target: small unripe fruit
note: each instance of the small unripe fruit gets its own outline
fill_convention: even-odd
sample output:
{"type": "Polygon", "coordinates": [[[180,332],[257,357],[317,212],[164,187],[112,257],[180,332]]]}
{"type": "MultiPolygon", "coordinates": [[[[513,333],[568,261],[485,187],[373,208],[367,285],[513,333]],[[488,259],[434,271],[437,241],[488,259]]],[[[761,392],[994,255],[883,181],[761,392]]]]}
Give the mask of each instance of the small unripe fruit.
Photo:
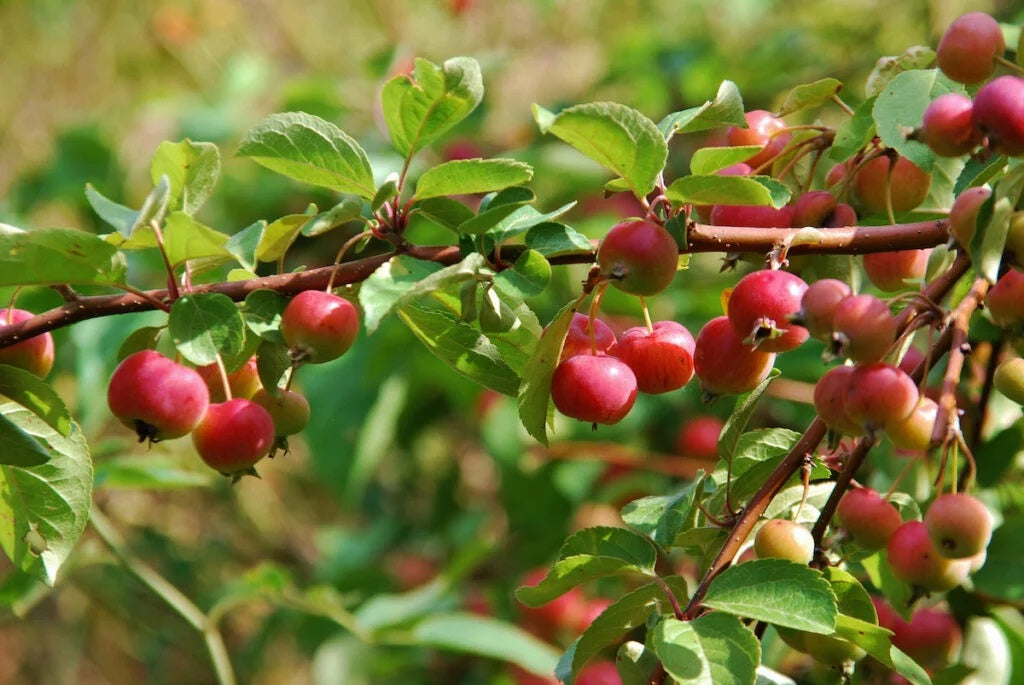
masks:
{"type": "Polygon", "coordinates": [[[839,356],[845,356],[860,362],[874,362],[882,359],[896,340],[897,323],[885,302],[872,295],[863,294],[847,297],[837,305],[833,311],[832,322],[833,327],[832,352],[839,356]]]}
{"type": "Polygon", "coordinates": [[[833,666],[839,666],[845,663],[858,661],[866,657],[866,650],[843,638],[807,632],[804,637],[804,645],[807,654],[820,663],[833,666]]]}
{"type": "MultiPolygon", "coordinates": [[[[52,368],[54,361],[54,343],[51,333],[45,332],[0,349],[0,364],[5,364],[23,369],[44,379],[52,368]]],[[[33,313],[25,310],[2,308],[0,312],[0,332],[9,325],[20,323],[33,317],[33,313]]]]}
{"type": "Polygon", "coordinates": [[[803,564],[809,563],[813,557],[814,547],[814,540],[810,531],[803,526],[790,520],[780,519],[773,519],[764,523],[755,536],[754,549],[758,558],[780,558],[803,564]]]}
{"type": "Polygon", "coordinates": [[[867,550],[876,550],[884,548],[895,531],[902,523],[902,519],[896,507],[886,500],[875,490],[868,488],[849,490],[840,501],[836,513],[839,524],[844,528],[854,541],[867,550]]]}
{"type": "Polygon", "coordinates": [[[892,208],[895,213],[907,212],[918,206],[927,198],[932,176],[904,157],[897,157],[890,175],[890,158],[886,155],[881,155],[866,162],[857,172],[853,180],[853,186],[861,203],[866,211],[871,214],[881,214],[886,212],[886,188],[890,188],[892,208]]]}
{"type": "Polygon", "coordinates": [[[751,390],[767,377],[774,363],[775,354],[762,351],[743,344],[741,339],[735,332],[727,317],[723,316],[711,320],[703,326],[695,341],[694,368],[705,392],[712,395],[741,393],[751,390]]]}
{"type": "Polygon", "coordinates": [[[892,423],[902,421],[910,415],[919,401],[919,392],[916,385],[908,375],[898,368],[890,364],[879,362],[856,367],[850,381],[850,387],[847,394],[845,408],[849,417],[870,432],[892,423]]]}
{"type": "Polygon", "coordinates": [[[1024,273],[1010,268],[996,283],[989,291],[985,301],[994,322],[1000,327],[1015,330],[1024,326],[1024,273]]]}
{"type": "Polygon", "coordinates": [[[995,71],[996,58],[1002,56],[1005,50],[1005,41],[998,23],[990,16],[981,12],[972,12],[963,15],[952,22],[941,39],[936,50],[936,58],[939,67],[946,76],[955,81],[966,84],[978,83],[988,78],[995,71]]]}
{"type": "Polygon", "coordinates": [[[1024,358],[1013,358],[1001,362],[994,373],[994,386],[1003,395],[1016,403],[1024,405],[1024,358]]]}
{"type": "Polygon", "coordinates": [[[569,358],[558,365],[552,378],[551,393],[556,408],[565,415],[583,421],[599,424],[613,424],[622,420],[633,406],[637,392],[637,380],[630,367],[614,356],[581,354],[569,358]]]}
{"type": "Polygon", "coordinates": [[[281,333],[295,360],[311,363],[322,363],[333,360],[346,352],[353,344],[359,328],[359,317],[355,306],[346,299],[324,291],[308,290],[297,294],[288,304],[282,314],[281,333]]]}
{"type": "Polygon", "coordinates": [[[987,138],[987,144],[994,151],[1011,156],[1016,156],[1024,153],[1024,79],[1006,74],[987,83],[975,94],[972,115],[972,122],[987,138]]]}
{"type": "Polygon", "coordinates": [[[950,232],[961,246],[968,247],[975,233],[978,214],[981,206],[991,195],[991,190],[983,186],[978,186],[966,190],[958,196],[951,207],[949,216],[950,232]]]}
{"type": "Polygon", "coordinates": [[[724,424],[718,417],[708,416],[699,416],[691,419],[682,425],[676,436],[676,448],[678,453],[684,456],[692,458],[714,460],[718,458],[717,444],[724,424]]]}
{"type": "Polygon", "coordinates": [[[673,237],[661,226],[650,221],[634,220],[620,223],[612,227],[601,242],[597,255],[597,262],[601,275],[609,279],[613,285],[624,292],[644,296],[656,294],[667,288],[674,278],[678,267],[678,247],[673,237]]]}
{"type": "Polygon", "coordinates": [[[112,414],[127,426],[136,431],[140,441],[147,440],[152,442],[184,436],[193,430],[202,419],[209,405],[209,392],[201,376],[194,369],[180,365],[152,350],[143,350],[127,356],[113,372],[108,387],[108,404],[112,414]]]}
{"type": "Polygon", "coordinates": [[[238,398],[223,403],[211,404],[202,420],[192,433],[193,444],[199,455],[208,466],[225,475],[237,475],[250,471],[255,464],[266,455],[274,444],[275,430],[273,421],[269,413],[262,407],[249,400],[238,398]]]}
{"type": "Polygon", "coordinates": [[[616,337],[611,328],[603,321],[595,317],[593,328],[593,335],[591,335],[590,317],[580,313],[574,313],[563,346],[560,361],[579,354],[588,354],[592,352],[608,352],[616,343],[616,337]]]}
{"type": "Polygon", "coordinates": [[[630,328],[623,333],[614,349],[613,354],[629,366],[636,376],[638,391],[650,394],[664,393],[682,388],[693,377],[693,355],[695,344],[693,337],[683,325],[673,321],[660,321],[653,324],[653,331],[648,331],[646,327],[630,328]]]}
{"type": "Polygon", "coordinates": [[[299,433],[308,425],[310,417],[310,406],[305,397],[298,393],[288,390],[281,389],[275,397],[264,388],[260,388],[252,397],[252,401],[267,410],[273,420],[276,437],[285,437],[299,433]]]}
{"type": "Polygon", "coordinates": [[[899,449],[917,452],[925,451],[930,447],[932,434],[938,410],[938,404],[929,397],[922,397],[918,404],[907,418],[902,421],[889,423],[885,427],[886,433],[894,445],[899,449]]]}
{"type": "Polygon", "coordinates": [[[900,526],[893,534],[887,546],[887,559],[895,577],[904,582],[935,592],[943,592],[951,589],[962,583],[970,573],[971,560],[952,560],[941,555],[930,540],[925,524],[920,521],[908,521],[900,526]]]}
{"type": "Polygon", "coordinates": [[[800,310],[802,298],[808,287],[801,278],[785,271],[766,269],[750,273],[743,277],[733,290],[728,302],[728,318],[734,330],[741,339],[764,352],[783,352],[794,349],[804,342],[809,336],[808,329],[788,321],[800,310]]]}
{"type": "Polygon", "coordinates": [[[938,97],[929,104],[922,117],[922,124],[919,135],[921,140],[938,156],[955,157],[970,153],[981,141],[980,133],[972,124],[972,101],[968,96],[958,93],[946,93],[938,97]]]}
{"type": "Polygon", "coordinates": [[[862,435],[864,431],[863,426],[852,420],[846,411],[846,399],[854,373],[854,366],[841,365],[828,370],[816,383],[813,396],[813,402],[817,413],[829,428],[837,433],[854,436],[862,435]]]}
{"type": "Polygon", "coordinates": [[[907,289],[912,287],[916,288],[920,284],[906,282],[919,281],[924,278],[931,249],[913,249],[898,251],[873,253],[864,255],[863,260],[865,271],[871,283],[881,290],[887,292],[894,292],[907,289]]]}
{"type": "Polygon", "coordinates": [[[901,621],[893,627],[892,643],[922,666],[932,672],[938,671],[952,663],[959,652],[962,642],[962,632],[954,617],[945,611],[933,608],[922,608],[915,611],[909,622],[901,621]]]}
{"type": "Polygon", "coordinates": [[[763,149],[745,161],[749,166],[756,168],[776,157],[785,147],[791,139],[790,133],[779,133],[785,126],[785,122],[764,110],[755,110],[745,113],[748,128],[730,127],[727,132],[727,138],[729,145],[734,147],[760,145],[763,149]]]}
{"type": "Polygon", "coordinates": [[[945,557],[951,559],[964,559],[975,556],[987,549],[992,533],[992,519],[986,507],[977,499],[965,493],[952,493],[938,496],[929,507],[924,516],[924,522],[933,545],[945,557]]]}

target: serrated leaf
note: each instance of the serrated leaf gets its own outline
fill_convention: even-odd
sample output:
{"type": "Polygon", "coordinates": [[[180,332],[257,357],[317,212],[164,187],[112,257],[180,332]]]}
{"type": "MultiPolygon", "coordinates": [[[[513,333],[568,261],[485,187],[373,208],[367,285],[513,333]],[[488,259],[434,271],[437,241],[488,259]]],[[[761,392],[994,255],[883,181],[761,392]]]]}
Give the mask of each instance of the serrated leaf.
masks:
{"type": "Polygon", "coordinates": [[[989,158],[972,156],[968,158],[955,183],[953,190],[953,195],[958,196],[965,190],[969,188],[986,184],[1004,171],[1007,165],[1008,159],[1005,155],[995,155],[989,158]]]}
{"type": "Polygon", "coordinates": [[[318,214],[311,218],[301,229],[302,235],[309,237],[320,235],[329,231],[357,218],[361,215],[364,205],[363,199],[357,195],[346,195],[342,200],[326,211],[318,214]]]}
{"type": "Polygon", "coordinates": [[[136,216],[135,220],[126,237],[135,238],[140,229],[151,233],[151,223],[162,224],[169,206],[171,189],[169,176],[164,174],[154,181],[154,189],[148,194],[136,216]]]}
{"type": "Polygon", "coordinates": [[[242,351],[245,340],[245,325],[238,307],[225,295],[217,293],[202,293],[181,296],[172,305],[168,320],[168,330],[179,352],[192,363],[200,366],[215,363],[218,355],[236,355],[242,351]]]}
{"type": "Polygon", "coordinates": [[[397,309],[397,314],[415,335],[439,358],[456,371],[485,387],[507,395],[515,395],[519,385],[519,377],[502,358],[499,350],[487,337],[475,328],[461,321],[450,312],[428,307],[416,302],[408,302],[397,309]]]}
{"type": "Polygon", "coordinates": [[[621,645],[616,654],[616,665],[623,685],[648,685],[654,672],[660,665],[658,658],[653,651],[641,643],[634,641],[627,641],[621,645]]]}
{"type": "Polygon", "coordinates": [[[32,413],[14,403],[0,404],[0,414],[48,447],[50,457],[46,463],[30,467],[0,466],[0,544],[15,566],[52,586],[60,569],[84,530],[88,517],[92,488],[92,464],[87,445],[76,425],[67,436],[62,436],[32,413]]]}
{"type": "Polygon", "coordinates": [[[284,345],[284,340],[280,333],[281,316],[289,301],[286,297],[274,291],[266,289],[259,289],[249,293],[245,298],[241,313],[246,325],[253,333],[269,342],[284,345]]]}
{"type": "Polygon", "coordinates": [[[754,685],[756,678],[756,670],[760,660],[760,643],[753,633],[742,624],[738,618],[717,612],[711,612],[692,621],[681,621],[674,618],[664,618],[655,628],[649,642],[668,673],[676,683],[702,685],[754,685]]]}
{"type": "Polygon", "coordinates": [[[174,268],[188,261],[201,259],[207,262],[223,263],[234,260],[234,255],[227,249],[228,236],[200,223],[184,212],[178,211],[167,216],[164,232],[165,247],[168,259],[174,268]]]}
{"type": "Polygon", "coordinates": [[[626,524],[651,538],[656,543],[666,549],[670,548],[678,535],[691,520],[695,505],[703,495],[706,483],[703,471],[698,471],[692,482],[683,487],[679,492],[671,495],[642,497],[627,504],[622,511],[622,519],[626,524]]]}
{"type": "Polygon", "coordinates": [[[835,78],[824,78],[808,84],[804,84],[794,87],[786,96],[776,116],[781,117],[800,110],[819,106],[830,100],[842,87],[842,83],[835,78]]]}
{"type": "Polygon", "coordinates": [[[470,57],[454,57],[439,66],[421,58],[416,59],[412,77],[400,73],[385,84],[381,96],[383,116],[388,127],[392,143],[402,156],[407,158],[452,128],[472,112],[482,100],[484,89],[479,63],[470,57]]]}
{"type": "Polygon", "coordinates": [[[419,215],[432,223],[458,233],[458,227],[474,217],[474,212],[462,203],[449,198],[440,197],[429,199],[416,203],[409,212],[410,221],[419,215]]]}
{"type": "Polygon", "coordinates": [[[120,284],[124,282],[126,272],[125,263],[118,253],[117,248],[97,236],[77,230],[57,228],[49,228],[30,231],[12,232],[0,232],[0,286],[15,286],[69,284],[120,284]]]}
{"type": "Polygon", "coordinates": [[[0,465],[23,467],[31,467],[45,464],[50,458],[49,452],[38,442],[19,427],[4,416],[0,415],[0,465]]]}
{"type": "Polygon", "coordinates": [[[577,203],[571,202],[550,212],[541,213],[532,206],[526,205],[520,207],[487,229],[486,236],[497,244],[503,243],[536,227],[551,223],[571,209],[577,203]]]}
{"type": "Polygon", "coordinates": [[[264,220],[259,220],[230,236],[225,247],[235,258],[244,269],[251,272],[255,270],[256,259],[255,253],[267,224],[264,220]]]}
{"type": "Polygon", "coordinates": [[[566,335],[573,316],[580,304],[579,299],[562,308],[549,325],[540,339],[523,372],[522,379],[517,396],[517,403],[519,418],[529,434],[543,444],[547,445],[547,423],[551,404],[550,391],[552,378],[559,359],[566,335]]]}
{"type": "MultiPolygon", "coordinates": [[[[979,226],[968,248],[973,263],[978,272],[990,282],[995,283],[998,278],[1011,217],[1024,190],[1024,167],[1016,167],[995,185],[992,198],[992,209],[988,220],[984,226],[979,226]]],[[[983,214],[979,214],[979,223],[983,214]]]]}
{"type": "Polygon", "coordinates": [[[0,394],[30,411],[63,437],[67,437],[72,430],[73,422],[69,411],[61,398],[51,386],[32,373],[16,367],[0,364],[0,394]]]}
{"type": "Polygon", "coordinates": [[[894,670],[915,685],[931,685],[932,681],[925,670],[899,649],[891,645],[891,632],[872,623],[843,614],[838,614],[836,635],[859,646],[885,666],[894,670]]]}
{"type": "Polygon", "coordinates": [[[397,172],[392,172],[380,186],[370,202],[370,208],[371,212],[376,212],[385,204],[397,196],[399,192],[398,186],[399,176],[397,172]]]}
{"type": "Polygon", "coordinates": [[[1018,602],[1024,599],[1024,580],[1019,572],[1020,565],[1024,560],[1024,551],[1020,543],[1020,535],[1024,534],[1024,517],[1015,513],[1006,518],[1001,526],[994,531],[987,552],[986,561],[973,577],[974,586],[978,591],[990,596],[1010,602],[1018,602]]]}
{"type": "Polygon", "coordinates": [[[657,178],[664,168],[667,157],[667,146],[664,137],[653,122],[636,110],[618,103],[600,102],[572,106],[555,115],[536,105],[532,109],[542,132],[555,135],[591,159],[611,170],[624,180],[636,197],[644,197],[653,189],[657,178]]]}
{"type": "Polygon", "coordinates": [[[137,211],[108,199],[90,183],[86,185],[85,193],[88,202],[96,214],[115,229],[121,235],[127,237],[130,233],[138,215],[137,211]]]}
{"type": "Polygon", "coordinates": [[[282,217],[268,224],[262,231],[254,256],[258,261],[269,262],[275,262],[283,257],[301,233],[301,229],[311,218],[306,214],[290,214],[282,217]]]}
{"type": "Polygon", "coordinates": [[[210,486],[218,476],[213,471],[203,472],[183,468],[177,463],[171,460],[155,460],[151,454],[140,457],[107,459],[97,464],[94,481],[94,488],[144,490],[173,490],[204,487],[210,486]]]}
{"type": "Polygon", "coordinates": [[[555,222],[544,222],[530,228],[526,233],[524,240],[527,246],[548,258],[561,255],[572,254],[592,253],[597,249],[589,238],[569,226],[555,222]]]}
{"type": "Polygon", "coordinates": [[[239,147],[237,155],[250,158],[268,169],[298,181],[335,190],[344,193],[354,193],[368,200],[375,195],[375,187],[372,170],[366,154],[356,141],[334,125],[316,116],[300,112],[272,114],[249,132],[239,147]]]}
{"type": "Polygon", "coordinates": [[[524,187],[511,187],[497,193],[486,196],[481,204],[479,213],[464,222],[457,227],[459,233],[467,235],[476,235],[490,231],[501,232],[505,225],[514,224],[524,219],[539,216],[538,212],[534,208],[525,206],[535,199],[532,190],[524,187]]]}
{"type": "Polygon", "coordinates": [[[257,364],[257,372],[262,386],[273,395],[277,394],[281,379],[286,371],[291,367],[292,361],[287,348],[282,344],[263,339],[259,344],[256,350],[257,364]]]}
{"type": "Polygon", "coordinates": [[[539,251],[528,249],[521,253],[514,263],[511,269],[506,269],[498,273],[494,279],[523,297],[529,297],[541,294],[550,282],[552,271],[550,263],[539,251]]]}
{"type": "Polygon", "coordinates": [[[745,618],[757,619],[776,625],[814,633],[829,634],[834,632],[838,613],[835,595],[829,583],[820,572],[801,564],[779,559],[757,559],[728,568],[712,581],[703,603],[711,608],[745,618]]]}
{"type": "Polygon", "coordinates": [[[751,146],[721,147],[706,147],[695,149],[690,162],[690,170],[692,175],[709,175],[737,163],[743,162],[762,150],[764,146],[751,146]]]}
{"type": "Polygon", "coordinates": [[[879,58],[865,85],[866,95],[869,98],[876,96],[884,90],[894,78],[906,71],[924,69],[934,63],[935,52],[932,48],[925,46],[910,46],[902,55],[879,58]]]}
{"type": "MultiPolygon", "coordinates": [[[[607,607],[586,629],[576,643],[571,663],[573,672],[577,672],[589,661],[607,646],[617,643],[627,634],[637,628],[644,625],[652,613],[670,613],[671,603],[663,588],[656,583],[650,583],[624,595],[607,607]]],[[[688,596],[685,578],[677,576],[664,579],[680,604],[684,604],[688,596]]]]}
{"type": "Polygon", "coordinates": [[[162,176],[167,175],[170,183],[168,206],[169,211],[181,211],[189,215],[194,215],[208,199],[212,193],[220,172],[220,152],[215,144],[207,142],[195,143],[187,139],[175,143],[166,140],[158,146],[151,163],[150,170],[152,180],[156,185],[162,176]]]}
{"type": "Polygon", "coordinates": [[[948,79],[937,69],[924,70],[918,69],[898,74],[878,93],[873,112],[877,133],[885,145],[892,148],[925,171],[930,171],[936,156],[927,145],[917,140],[908,139],[908,133],[920,125],[923,113],[931,101],[940,95],[948,93],[966,93],[963,86],[948,79]]]}
{"type": "Polygon", "coordinates": [[[731,125],[742,127],[747,126],[742,98],[734,82],[726,80],[721,83],[715,98],[706,102],[702,105],[668,115],[657,126],[667,141],[675,134],[702,131],[731,125]]]}
{"type": "Polygon", "coordinates": [[[532,673],[543,676],[550,676],[554,671],[558,658],[558,653],[548,645],[515,625],[490,617],[454,612],[433,615],[418,623],[411,631],[413,640],[419,645],[479,655],[502,660],[515,664],[532,673]]]}
{"type": "Polygon", "coordinates": [[[422,174],[417,182],[414,198],[421,199],[451,195],[483,193],[497,191],[508,187],[521,185],[529,181],[534,174],[531,165],[511,159],[465,159],[450,161],[431,168],[422,174]]]}
{"type": "Polygon", "coordinates": [[[750,418],[771,382],[780,375],[780,371],[773,369],[766,379],[749,392],[737,398],[733,411],[723,427],[718,440],[718,453],[720,457],[730,461],[734,458],[741,437],[750,418]]]}
{"type": "Polygon", "coordinates": [[[876,97],[871,97],[863,102],[855,109],[854,114],[837,128],[833,143],[827,155],[836,162],[844,162],[851,158],[868,144],[875,135],[876,130],[873,112],[876,101],[876,97]]]}
{"type": "Polygon", "coordinates": [[[801,434],[788,429],[778,428],[765,428],[746,432],[741,434],[736,442],[732,459],[732,474],[735,478],[755,464],[787,454],[800,439],[801,434]]]}
{"type": "Polygon", "coordinates": [[[765,176],[723,176],[711,174],[685,176],[677,179],[666,189],[666,197],[674,203],[709,205],[719,204],[738,205],[770,205],[777,208],[783,206],[790,199],[791,193],[787,187],[773,178],[765,176]]]}

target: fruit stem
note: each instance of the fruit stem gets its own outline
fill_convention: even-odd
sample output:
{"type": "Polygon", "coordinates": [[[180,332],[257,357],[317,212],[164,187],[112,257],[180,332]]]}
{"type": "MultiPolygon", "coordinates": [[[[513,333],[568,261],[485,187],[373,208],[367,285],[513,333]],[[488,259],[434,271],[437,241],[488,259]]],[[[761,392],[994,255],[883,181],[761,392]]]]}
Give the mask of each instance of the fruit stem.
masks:
{"type": "Polygon", "coordinates": [[[1011,60],[1008,59],[1001,55],[997,55],[994,60],[999,64],[1011,70],[1020,75],[1024,75],[1024,67],[1011,60]]]}
{"type": "Polygon", "coordinates": [[[355,235],[345,242],[339,250],[332,265],[332,269],[331,274],[324,292],[330,293],[332,291],[335,278],[337,274],[339,266],[344,255],[353,245],[367,237],[373,234],[370,230],[366,230],[355,235]]]}
{"type": "Polygon", "coordinates": [[[851,117],[855,115],[855,111],[838,96],[835,92],[830,99],[842,109],[845,113],[851,117]]]}
{"type": "Polygon", "coordinates": [[[236,680],[227,650],[221,634],[215,622],[176,587],[153,568],[129,552],[123,539],[112,523],[94,504],[90,511],[90,521],[95,531],[125,567],[132,574],[172,608],[190,625],[202,634],[211,658],[219,685],[234,685],[236,680]]]}
{"type": "Polygon", "coordinates": [[[892,178],[895,166],[895,160],[890,157],[885,186],[885,207],[888,219],[892,225],[896,223],[892,199],[892,178]]]}
{"type": "Polygon", "coordinates": [[[591,355],[597,355],[595,320],[598,312],[600,308],[600,304],[608,285],[608,281],[602,281],[596,288],[593,295],[589,311],[589,322],[588,320],[591,355]]]}
{"type": "Polygon", "coordinates": [[[640,301],[646,327],[649,333],[653,333],[653,326],[648,307],[646,300],[644,296],[639,296],[640,301]]]}
{"type": "Polygon", "coordinates": [[[215,360],[220,378],[223,387],[226,400],[224,401],[231,401],[233,398],[227,371],[220,354],[218,353],[215,360]]]}
{"type": "Polygon", "coordinates": [[[173,268],[170,263],[161,229],[157,221],[154,219],[150,221],[150,226],[153,231],[157,245],[166,269],[168,276],[167,280],[169,297],[172,301],[177,300],[180,296],[173,268]]]}
{"type": "Polygon", "coordinates": [[[907,462],[894,479],[889,488],[882,498],[888,501],[891,496],[895,493],[898,486],[902,480],[918,462],[919,458],[918,457],[914,457],[907,460],[907,462]]]}
{"type": "Polygon", "coordinates": [[[951,445],[950,470],[950,491],[953,495],[957,493],[958,485],[958,470],[959,442],[958,440],[954,440],[951,445]]]}
{"type": "Polygon", "coordinates": [[[19,285],[13,291],[7,307],[5,325],[10,326],[14,323],[13,319],[14,315],[16,300],[22,289],[19,285]]]}

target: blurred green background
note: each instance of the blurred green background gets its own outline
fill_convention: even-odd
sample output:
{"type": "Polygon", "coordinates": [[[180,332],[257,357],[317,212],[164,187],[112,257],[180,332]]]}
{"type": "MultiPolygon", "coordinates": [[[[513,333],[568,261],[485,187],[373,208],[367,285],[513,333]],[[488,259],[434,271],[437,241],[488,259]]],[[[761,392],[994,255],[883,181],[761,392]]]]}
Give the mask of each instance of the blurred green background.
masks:
{"type": "MultiPolygon", "coordinates": [[[[420,55],[438,63],[454,55],[471,55],[482,64],[486,92],[482,107],[422,159],[423,166],[457,154],[518,157],[534,164],[537,207],[545,212],[569,200],[581,201],[569,220],[588,235],[599,236],[624,210],[599,194],[608,176],[562,144],[539,136],[529,109],[611,99],[635,107],[654,120],[712,98],[724,78],[737,82],[748,109],[769,108],[788,88],[831,75],[844,81],[843,99],[855,105],[875,60],[917,44],[934,45],[948,22],[968,10],[989,11],[1002,21],[1020,24],[1024,14],[1013,2],[689,0],[414,0],[354,1],[217,0],[166,2],[123,0],[0,0],[0,221],[23,227],[66,226],[105,232],[84,199],[87,181],[113,200],[137,207],[151,188],[148,166],[158,142],[188,137],[221,145],[224,176],[199,219],[227,233],[316,204],[330,207],[331,195],[298,186],[231,154],[245,132],[272,111],[305,110],[335,122],[364,146],[381,176],[399,163],[389,149],[376,103],[381,84],[420,55]]],[[[486,395],[431,356],[394,317],[334,364],[298,375],[314,409],[313,423],[289,454],[261,467],[262,480],[247,479],[235,486],[208,477],[186,441],[139,447],[107,414],[103,389],[121,342],[132,330],[160,316],[134,315],[86,322],[59,333],[57,384],[87,432],[97,466],[96,503],[126,532],[134,549],[205,608],[232,591],[248,572],[299,588],[323,583],[357,607],[376,595],[409,590],[440,574],[442,587],[430,608],[469,606],[514,622],[522,620],[510,592],[527,571],[550,560],[569,529],[616,519],[617,507],[632,496],[667,492],[693,464],[672,467],[679,422],[702,413],[729,415],[730,400],[702,407],[695,384],[667,396],[642,398],[626,422],[597,432],[561,419],[555,435],[564,448],[545,454],[520,430],[513,401],[486,395]],[[605,464],[635,458],[648,465],[612,479],[605,464]]],[[[3,565],[0,682],[38,683],[209,682],[212,678],[201,638],[122,571],[95,538],[88,535],[55,592],[25,583],[3,565]]],[[[372,649],[347,636],[331,621],[254,600],[228,613],[223,625],[242,683],[511,683],[512,672],[502,663],[413,647],[372,649]]],[[[717,256],[700,255],[669,293],[651,301],[654,318],[676,318],[693,331],[720,311],[720,290],[736,276],[719,276],[717,256]]],[[[583,269],[559,269],[551,288],[533,303],[542,323],[578,291],[583,269]]],[[[818,348],[808,347],[779,360],[797,398],[821,371],[818,348]]],[[[800,402],[777,401],[756,420],[801,430],[810,414],[800,402]]],[[[340,239],[298,245],[298,264],[329,264],[340,239]]],[[[633,301],[610,293],[604,308],[621,330],[640,316],[633,301]]],[[[18,302],[35,309],[57,304],[52,292],[28,292],[18,302]]],[[[682,168],[697,139],[673,142],[672,163],[682,168]]],[[[144,288],[161,284],[145,262],[136,265],[144,288]]],[[[614,598],[622,587],[612,583],[594,590],[614,598]]],[[[566,634],[546,637],[564,649],[566,634]]]]}

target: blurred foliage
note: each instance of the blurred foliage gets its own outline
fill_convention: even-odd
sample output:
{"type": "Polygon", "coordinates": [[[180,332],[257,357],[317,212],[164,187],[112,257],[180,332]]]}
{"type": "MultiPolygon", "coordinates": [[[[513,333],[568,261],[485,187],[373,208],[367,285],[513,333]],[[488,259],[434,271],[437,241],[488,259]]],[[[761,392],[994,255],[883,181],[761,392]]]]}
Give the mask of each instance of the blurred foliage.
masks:
{"type": "MultiPolygon", "coordinates": [[[[792,86],[831,75],[844,81],[843,98],[856,104],[876,58],[934,41],[955,15],[981,9],[1020,23],[1012,2],[846,0],[830,4],[773,0],[478,0],[474,2],[222,0],[163,1],[8,0],[0,3],[4,53],[0,72],[0,221],[28,227],[63,226],[101,230],[83,195],[87,181],[113,200],[137,207],[150,188],[147,167],[158,142],[186,137],[219,143],[225,156],[224,176],[200,219],[231,234],[255,221],[330,205],[332,196],[300,187],[231,154],[244,132],[272,111],[305,110],[334,121],[364,145],[382,176],[401,164],[387,146],[377,106],[380,84],[420,55],[436,61],[458,54],[474,55],[483,65],[486,93],[482,107],[424,161],[461,153],[513,156],[533,163],[540,211],[577,199],[572,224],[594,237],[630,208],[599,196],[605,175],[559,142],[539,136],[530,113],[531,102],[550,108],[600,99],[628,103],[654,119],[711,98],[723,78],[737,82],[748,109],[770,106],[792,86]]],[[[362,335],[349,355],[298,378],[313,407],[313,423],[286,454],[261,467],[262,480],[247,479],[233,487],[207,478],[186,440],[140,448],[108,417],[104,390],[118,346],[132,330],[153,320],[150,314],[86,321],[58,334],[58,386],[94,446],[99,506],[130,536],[133,549],[206,609],[256,568],[280,568],[294,586],[326,585],[357,607],[376,595],[418,588],[439,573],[451,578],[430,607],[467,607],[517,622],[522,611],[510,594],[527,571],[550,560],[570,528],[618,521],[618,506],[638,495],[668,492],[679,483],[674,442],[681,419],[702,413],[729,414],[730,400],[703,407],[695,384],[668,396],[642,397],[625,422],[599,430],[558,417],[555,435],[562,448],[543,453],[521,430],[512,400],[481,391],[423,350],[396,317],[388,318],[370,340],[362,335]]],[[[32,622],[6,614],[0,629],[0,682],[208,682],[211,676],[203,644],[196,633],[120,570],[96,538],[88,537],[56,590],[49,594],[8,570],[0,587],[6,605],[32,622]]],[[[372,647],[348,636],[334,622],[293,609],[254,600],[227,612],[223,623],[241,682],[251,683],[512,683],[509,668],[497,662],[417,648],[372,647]]],[[[719,274],[719,256],[699,254],[669,292],[650,302],[654,319],[677,319],[694,331],[721,311],[720,291],[736,278],[719,274]]],[[[779,359],[788,401],[766,403],[754,423],[802,429],[810,418],[805,384],[820,375],[820,347],[809,345],[779,359]]],[[[578,290],[584,269],[558,268],[550,288],[532,302],[543,323],[578,290]]],[[[299,243],[293,266],[328,264],[347,233],[299,243]]],[[[640,314],[633,299],[610,291],[603,307],[618,331],[635,324],[640,314]]],[[[890,479],[904,466],[885,445],[877,460],[878,476],[890,479]]],[[[38,310],[59,302],[52,292],[26,292],[21,305],[38,310]]],[[[131,265],[142,273],[160,266],[143,261],[131,265]]],[[[613,597],[620,586],[595,587],[613,597]]],[[[547,637],[564,649],[564,634],[547,637]]]]}

